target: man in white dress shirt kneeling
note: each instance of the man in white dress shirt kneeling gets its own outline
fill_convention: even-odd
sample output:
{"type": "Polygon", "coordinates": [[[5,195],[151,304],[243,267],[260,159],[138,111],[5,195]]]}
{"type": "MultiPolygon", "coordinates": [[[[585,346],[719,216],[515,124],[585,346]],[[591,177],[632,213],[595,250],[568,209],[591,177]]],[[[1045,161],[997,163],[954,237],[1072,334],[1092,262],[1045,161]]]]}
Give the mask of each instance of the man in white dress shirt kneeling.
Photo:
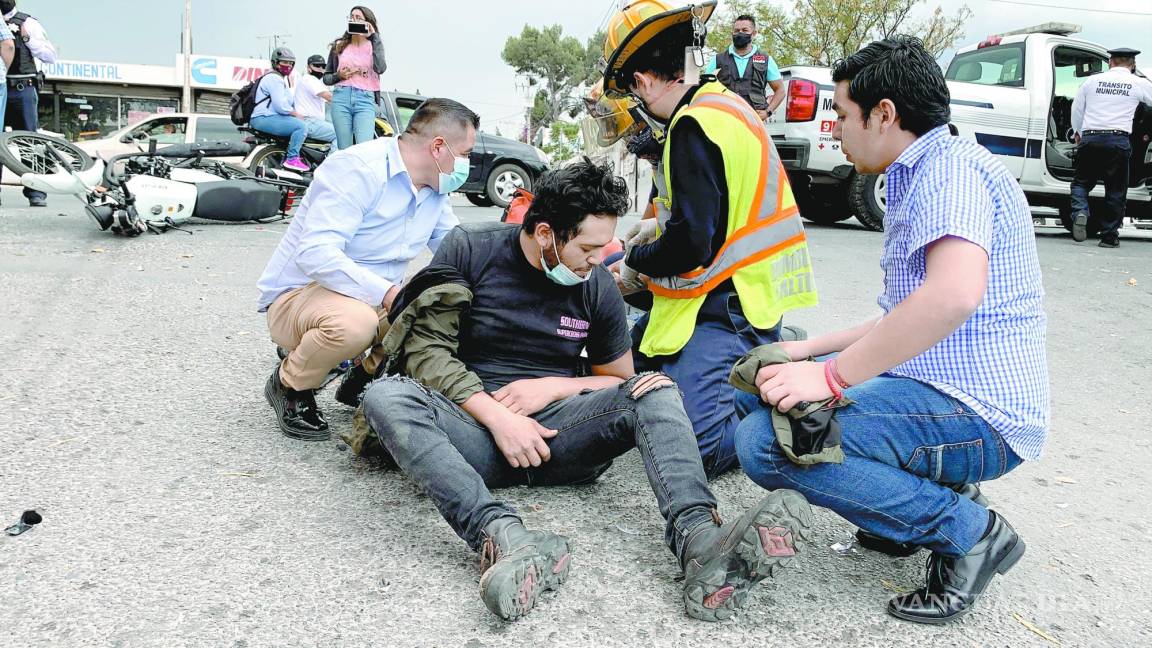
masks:
{"type": "MultiPolygon", "coordinates": [[[[397,138],[382,138],[335,153],[318,168],[304,201],[259,280],[259,311],[266,311],[271,339],[289,353],[266,383],[265,394],[285,435],[312,442],[330,438],[327,422],[315,403],[315,390],[323,384],[328,372],[345,360],[358,357],[379,342],[383,322],[405,276],[408,263],[426,247],[434,251],[457,223],[448,195],[460,187],[467,178],[480,117],[466,107],[449,99],[429,99],[414,113],[404,133],[397,138]]],[[[380,359],[370,353],[361,368],[354,369],[356,376],[372,376],[380,359]]]]}

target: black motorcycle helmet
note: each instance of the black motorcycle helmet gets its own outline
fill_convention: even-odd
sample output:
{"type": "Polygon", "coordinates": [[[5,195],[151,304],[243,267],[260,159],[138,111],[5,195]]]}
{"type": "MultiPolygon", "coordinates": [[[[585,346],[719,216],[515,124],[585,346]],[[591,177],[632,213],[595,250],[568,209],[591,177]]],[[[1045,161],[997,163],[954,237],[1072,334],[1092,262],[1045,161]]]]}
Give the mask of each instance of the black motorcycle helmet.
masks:
{"type": "Polygon", "coordinates": [[[310,56],[307,60],[307,65],[311,67],[312,66],[326,66],[327,62],[325,58],[319,54],[315,54],[310,56]]]}

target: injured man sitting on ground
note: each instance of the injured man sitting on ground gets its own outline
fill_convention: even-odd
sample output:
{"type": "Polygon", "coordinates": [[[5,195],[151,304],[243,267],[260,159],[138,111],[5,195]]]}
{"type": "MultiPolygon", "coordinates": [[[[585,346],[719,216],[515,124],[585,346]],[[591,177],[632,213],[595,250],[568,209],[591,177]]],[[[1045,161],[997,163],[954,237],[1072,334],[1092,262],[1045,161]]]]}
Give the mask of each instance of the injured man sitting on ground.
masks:
{"type": "Polygon", "coordinates": [[[665,522],[665,542],[684,572],[683,599],[687,614],[709,622],[726,618],[744,603],[752,587],[796,556],[812,517],[807,502],[793,491],[776,490],[741,515],[723,523],[705,475],[693,431],[675,384],[661,373],[634,374],[624,304],[610,273],[599,265],[601,249],[613,239],[618,216],[627,209],[627,188],[610,170],[586,160],[545,174],[523,224],[469,224],[453,229],[428,266],[405,287],[390,314],[391,327],[382,341],[389,358],[363,396],[364,427],[351,446],[359,452],[378,442],[431,499],[454,531],[481,555],[480,597],[491,612],[508,621],[527,615],[543,591],[557,589],[580,559],[567,538],[547,531],[527,529],[514,508],[492,496],[489,488],[590,484],[618,457],[636,447],[665,522]]]}

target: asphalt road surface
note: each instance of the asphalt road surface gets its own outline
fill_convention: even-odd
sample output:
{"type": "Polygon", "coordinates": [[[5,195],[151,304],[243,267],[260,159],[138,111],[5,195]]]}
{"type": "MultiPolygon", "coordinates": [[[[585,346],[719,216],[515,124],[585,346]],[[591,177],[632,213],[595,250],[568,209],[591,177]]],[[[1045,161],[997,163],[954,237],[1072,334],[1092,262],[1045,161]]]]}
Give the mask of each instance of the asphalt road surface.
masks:
{"type": "MultiPolygon", "coordinates": [[[[1011,573],[995,580],[976,611],[960,623],[940,628],[905,624],[884,614],[886,599],[922,583],[924,555],[903,559],[830,549],[854,530],[832,513],[817,510],[813,545],[791,569],[763,585],[737,618],[714,625],[684,615],[675,561],[662,545],[662,525],[636,453],[626,455],[595,485],[580,488],[514,489],[499,493],[519,507],[529,525],[568,534],[576,546],[571,580],[520,623],[504,624],[489,614],[478,597],[478,561],[407,478],[376,463],[353,458],[335,442],[308,445],[280,435],[261,392],[276,360],[253,285],[286,226],[195,224],[193,232],[123,239],[98,231],[73,201],[53,196],[47,209],[28,209],[14,188],[4,188],[0,220],[0,527],[13,523],[26,508],[41,512],[45,521],[19,537],[0,536],[0,633],[11,646],[598,646],[1130,646],[1151,645],[1148,490],[1152,453],[1148,388],[1152,381],[1152,241],[1127,229],[1118,250],[1076,243],[1057,229],[1037,233],[1047,292],[1054,416],[1045,458],[984,487],[994,507],[1009,519],[1029,544],[1026,557],[1011,573]]],[[[788,318],[817,334],[874,316],[882,236],[849,223],[809,229],[822,304],[788,318]]],[[[725,513],[734,515],[760,498],[761,490],[738,472],[714,483],[725,513]]],[[[319,399],[335,430],[349,424],[352,412],[332,401],[330,388],[319,399]]],[[[463,221],[494,220],[499,211],[460,204],[463,221]]]]}

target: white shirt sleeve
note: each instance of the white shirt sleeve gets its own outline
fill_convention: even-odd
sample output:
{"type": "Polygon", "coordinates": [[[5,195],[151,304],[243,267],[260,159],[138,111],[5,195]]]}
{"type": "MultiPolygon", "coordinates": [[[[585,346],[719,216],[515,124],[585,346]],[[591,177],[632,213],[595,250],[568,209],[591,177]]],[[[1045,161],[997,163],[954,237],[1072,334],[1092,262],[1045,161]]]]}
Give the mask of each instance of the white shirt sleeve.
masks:
{"type": "Polygon", "coordinates": [[[1082,129],[1085,107],[1087,91],[1088,86],[1093,82],[1089,80],[1081,85],[1073,102],[1071,114],[1071,126],[1076,133],[1080,133],[1082,129]]]}
{"type": "Polygon", "coordinates": [[[332,157],[316,171],[308,196],[307,223],[299,240],[295,263],[308,277],[328,289],[374,306],[381,304],[386,294],[394,284],[356,263],[344,251],[362,225],[366,212],[380,190],[379,178],[357,158],[350,156],[332,157]]]}
{"type": "Polygon", "coordinates": [[[438,250],[442,242],[453,229],[459,225],[459,220],[452,209],[450,200],[443,200],[443,207],[428,243],[428,248],[434,253],[438,250]]]}
{"type": "Polygon", "coordinates": [[[1152,80],[1144,79],[1137,77],[1137,81],[1134,85],[1138,92],[1137,98],[1143,103],[1152,105],[1152,80]]]}
{"type": "Polygon", "coordinates": [[[22,30],[22,35],[28,37],[27,46],[35,58],[45,63],[55,63],[57,59],[57,52],[52,43],[48,40],[46,32],[42,25],[35,18],[29,18],[23,23],[22,30]]]}
{"type": "Polygon", "coordinates": [[[308,90],[313,96],[320,97],[323,93],[328,91],[328,88],[318,79],[313,76],[309,75],[302,78],[302,85],[306,86],[308,90]]]}

